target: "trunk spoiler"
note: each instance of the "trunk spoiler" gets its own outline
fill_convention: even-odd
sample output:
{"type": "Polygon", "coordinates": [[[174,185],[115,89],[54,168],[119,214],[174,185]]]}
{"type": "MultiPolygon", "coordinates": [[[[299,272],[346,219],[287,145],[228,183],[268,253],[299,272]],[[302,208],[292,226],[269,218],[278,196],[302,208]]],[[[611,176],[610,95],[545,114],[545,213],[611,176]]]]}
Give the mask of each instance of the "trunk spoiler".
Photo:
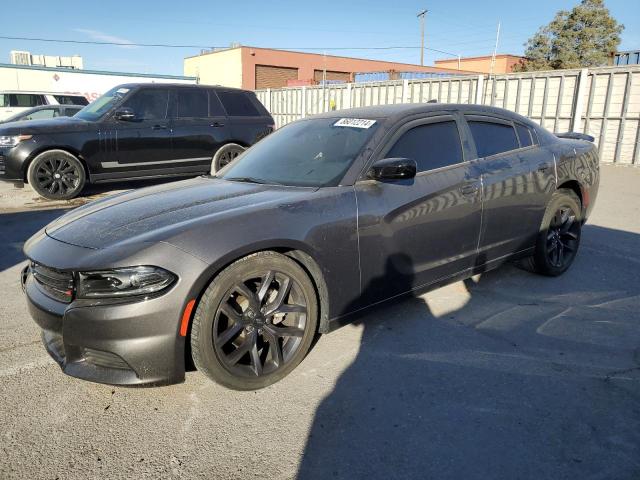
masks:
{"type": "Polygon", "coordinates": [[[557,133],[555,134],[558,138],[578,140],[584,140],[593,143],[595,139],[594,137],[589,135],[577,132],[567,132],[565,133],[557,133]]]}

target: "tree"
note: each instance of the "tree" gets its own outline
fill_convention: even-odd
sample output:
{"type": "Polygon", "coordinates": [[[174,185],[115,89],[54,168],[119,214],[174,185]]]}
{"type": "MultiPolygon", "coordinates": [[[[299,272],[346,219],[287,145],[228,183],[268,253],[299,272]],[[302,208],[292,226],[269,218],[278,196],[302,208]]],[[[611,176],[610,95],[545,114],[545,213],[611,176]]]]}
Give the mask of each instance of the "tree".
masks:
{"type": "Polygon", "coordinates": [[[575,7],[570,11],[559,11],[548,25],[541,27],[526,43],[525,59],[516,67],[515,71],[526,71],[560,69],[589,67],[606,65],[609,57],[617,49],[624,26],[616,21],[605,6],[603,0],[582,0],[580,4],[575,7]]]}

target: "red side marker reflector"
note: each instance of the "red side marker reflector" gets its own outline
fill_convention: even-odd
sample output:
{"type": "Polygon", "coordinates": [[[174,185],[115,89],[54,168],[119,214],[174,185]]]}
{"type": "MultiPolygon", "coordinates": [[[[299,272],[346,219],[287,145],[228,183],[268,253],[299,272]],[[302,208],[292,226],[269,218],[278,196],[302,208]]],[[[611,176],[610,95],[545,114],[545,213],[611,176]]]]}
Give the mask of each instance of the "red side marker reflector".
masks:
{"type": "Polygon", "coordinates": [[[180,336],[186,336],[187,334],[189,324],[191,316],[192,311],[195,304],[195,299],[191,299],[187,304],[183,313],[180,328],[180,336]]]}

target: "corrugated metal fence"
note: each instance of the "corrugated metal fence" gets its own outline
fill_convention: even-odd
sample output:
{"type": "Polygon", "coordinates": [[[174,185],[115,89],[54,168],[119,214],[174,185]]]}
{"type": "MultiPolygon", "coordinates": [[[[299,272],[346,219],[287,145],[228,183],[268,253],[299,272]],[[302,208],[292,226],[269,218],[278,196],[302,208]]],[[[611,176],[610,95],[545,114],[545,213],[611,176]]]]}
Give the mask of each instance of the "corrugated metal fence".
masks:
{"type": "Polygon", "coordinates": [[[274,117],[277,127],[309,115],[352,107],[399,103],[417,103],[435,100],[441,103],[476,103],[506,108],[529,117],[546,128],[555,132],[574,131],[586,133],[596,138],[602,162],[640,165],[640,66],[630,66],[497,75],[463,76],[432,79],[408,80],[260,90],[255,92],[274,117]]]}

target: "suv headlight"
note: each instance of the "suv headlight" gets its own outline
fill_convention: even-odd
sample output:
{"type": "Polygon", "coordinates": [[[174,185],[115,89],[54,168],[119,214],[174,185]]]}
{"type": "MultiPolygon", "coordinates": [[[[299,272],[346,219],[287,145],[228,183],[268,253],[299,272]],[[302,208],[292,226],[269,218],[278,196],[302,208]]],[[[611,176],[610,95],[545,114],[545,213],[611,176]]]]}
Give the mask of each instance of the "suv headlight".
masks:
{"type": "Polygon", "coordinates": [[[31,139],[33,135],[16,135],[14,136],[0,136],[0,147],[14,147],[23,141],[31,139]]]}
{"type": "Polygon", "coordinates": [[[110,270],[87,272],[78,272],[77,298],[114,298],[146,295],[159,292],[174,283],[176,279],[175,275],[159,267],[149,266],[138,266],[110,270]]]}

